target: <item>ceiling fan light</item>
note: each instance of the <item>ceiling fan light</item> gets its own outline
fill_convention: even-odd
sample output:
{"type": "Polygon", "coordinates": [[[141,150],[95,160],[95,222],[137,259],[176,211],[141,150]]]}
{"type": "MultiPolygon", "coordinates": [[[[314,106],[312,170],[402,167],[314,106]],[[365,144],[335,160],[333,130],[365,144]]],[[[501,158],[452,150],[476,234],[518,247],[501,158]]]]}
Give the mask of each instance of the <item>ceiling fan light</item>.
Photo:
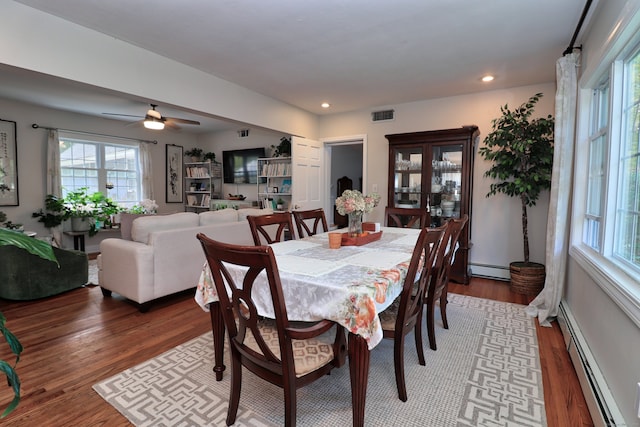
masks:
{"type": "Polygon", "coordinates": [[[148,129],[156,130],[160,130],[164,129],[165,125],[163,122],[155,119],[148,119],[144,121],[144,127],[148,129]]]}

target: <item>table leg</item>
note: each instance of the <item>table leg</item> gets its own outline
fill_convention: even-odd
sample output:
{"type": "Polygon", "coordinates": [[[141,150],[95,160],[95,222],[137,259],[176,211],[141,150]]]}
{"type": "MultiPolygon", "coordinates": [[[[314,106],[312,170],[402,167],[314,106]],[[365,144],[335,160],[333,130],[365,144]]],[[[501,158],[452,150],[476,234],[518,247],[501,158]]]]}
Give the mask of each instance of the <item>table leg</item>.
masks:
{"type": "Polygon", "coordinates": [[[215,364],[213,370],[216,376],[216,381],[221,381],[223,377],[223,371],[225,370],[224,359],[224,348],[225,328],[222,313],[219,302],[216,301],[209,304],[212,329],[213,335],[215,364]]]}
{"type": "Polygon", "coordinates": [[[366,340],[360,336],[350,332],[348,342],[349,367],[350,373],[352,396],[353,426],[358,427],[364,426],[364,421],[366,394],[367,388],[370,358],[370,353],[366,340]]]}

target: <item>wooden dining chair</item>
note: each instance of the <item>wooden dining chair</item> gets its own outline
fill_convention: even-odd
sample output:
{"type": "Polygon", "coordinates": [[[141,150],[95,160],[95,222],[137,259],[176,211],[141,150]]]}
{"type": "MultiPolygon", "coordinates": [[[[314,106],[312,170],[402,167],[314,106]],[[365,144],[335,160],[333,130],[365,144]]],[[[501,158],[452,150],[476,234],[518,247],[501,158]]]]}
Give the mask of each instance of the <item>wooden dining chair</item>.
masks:
{"type": "Polygon", "coordinates": [[[387,227],[410,228],[423,228],[427,226],[427,214],[426,210],[417,208],[414,209],[410,208],[405,208],[385,207],[385,223],[387,227]]]}
{"type": "Polygon", "coordinates": [[[255,246],[266,244],[270,244],[287,240],[293,240],[295,236],[290,212],[281,212],[265,215],[255,216],[251,215],[247,216],[255,246]]]}
{"type": "Polygon", "coordinates": [[[401,294],[388,309],[382,312],[379,316],[383,330],[383,337],[394,340],[394,363],[397,388],[400,400],[407,401],[407,396],[404,369],[404,341],[407,334],[414,330],[416,348],[420,365],[425,365],[421,327],[424,304],[424,293],[431,276],[436,252],[439,244],[444,234],[442,230],[435,229],[431,230],[422,228],[413,251],[401,294]]]}
{"type": "Polygon", "coordinates": [[[240,399],[243,367],[265,380],[284,389],[285,426],[296,426],[296,393],[297,389],[323,377],[328,381],[333,377],[325,375],[331,370],[344,364],[347,351],[344,328],[328,320],[311,323],[303,323],[303,327],[289,323],[277,264],[270,246],[241,246],[214,241],[200,232],[197,237],[201,243],[210,269],[222,312],[225,327],[228,332],[231,363],[230,396],[226,424],[231,426],[235,422],[240,399]],[[252,299],[252,290],[257,281],[266,276],[276,319],[268,319],[259,315],[252,299]],[[228,271],[225,264],[243,266],[248,268],[244,277],[236,279],[228,271]]]}
{"type": "Polygon", "coordinates": [[[435,334],[435,306],[438,302],[444,329],[448,329],[448,322],[446,310],[448,301],[447,302],[448,284],[450,271],[458,245],[459,238],[462,230],[468,221],[468,215],[464,214],[460,219],[450,219],[446,224],[443,238],[435,258],[432,277],[427,289],[425,299],[425,304],[427,309],[426,322],[430,347],[433,350],[437,350],[435,334]]]}
{"type": "Polygon", "coordinates": [[[306,236],[311,236],[320,232],[318,227],[322,226],[321,232],[328,232],[328,227],[326,218],[323,208],[304,211],[293,211],[293,215],[298,231],[298,237],[302,238],[306,236]],[[305,222],[309,220],[309,223],[305,222]]]}

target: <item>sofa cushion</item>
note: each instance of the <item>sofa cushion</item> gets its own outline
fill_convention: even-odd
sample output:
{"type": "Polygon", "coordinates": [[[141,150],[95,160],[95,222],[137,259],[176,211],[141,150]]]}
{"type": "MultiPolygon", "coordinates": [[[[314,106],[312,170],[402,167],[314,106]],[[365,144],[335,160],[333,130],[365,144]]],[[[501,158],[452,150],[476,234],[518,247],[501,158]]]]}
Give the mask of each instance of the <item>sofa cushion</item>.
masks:
{"type": "Polygon", "coordinates": [[[126,213],[124,212],[120,214],[120,222],[121,238],[127,240],[132,240],[131,236],[131,232],[133,221],[138,218],[144,216],[148,216],[151,214],[138,214],[126,213]]]}
{"type": "Polygon", "coordinates": [[[256,216],[266,215],[274,213],[272,208],[258,209],[260,208],[247,208],[245,209],[239,209],[238,212],[238,217],[239,221],[245,221],[247,216],[251,215],[256,216]]]}
{"type": "Polygon", "coordinates": [[[233,222],[238,222],[238,211],[234,209],[230,208],[223,209],[214,211],[207,211],[199,213],[199,225],[201,226],[224,223],[233,222]]]}
{"type": "Polygon", "coordinates": [[[199,225],[199,218],[197,213],[193,212],[182,212],[169,215],[154,215],[137,218],[132,224],[131,235],[133,241],[147,244],[149,240],[149,233],[157,231],[196,227],[199,225]]]}

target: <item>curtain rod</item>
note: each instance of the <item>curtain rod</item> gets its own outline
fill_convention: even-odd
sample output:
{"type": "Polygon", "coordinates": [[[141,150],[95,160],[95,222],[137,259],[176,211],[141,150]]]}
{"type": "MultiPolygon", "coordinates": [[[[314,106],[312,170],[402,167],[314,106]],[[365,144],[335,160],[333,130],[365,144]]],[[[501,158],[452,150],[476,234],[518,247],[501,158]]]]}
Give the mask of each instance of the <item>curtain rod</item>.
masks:
{"type": "Polygon", "coordinates": [[[576,47],[574,45],[575,42],[590,8],[592,0],[587,0],[581,16],[573,35],[569,45],[565,51],[563,52],[563,56],[572,53],[574,48],[582,49],[582,46],[576,47]]]}
{"type": "Polygon", "coordinates": [[[127,140],[138,141],[148,143],[157,144],[157,140],[147,140],[136,138],[132,138],[105,134],[73,130],[48,127],[40,126],[34,123],[31,127],[34,129],[38,129],[38,128],[42,129],[51,130],[64,131],[72,133],[83,134],[87,135],[100,136],[113,138],[127,140]]]}

